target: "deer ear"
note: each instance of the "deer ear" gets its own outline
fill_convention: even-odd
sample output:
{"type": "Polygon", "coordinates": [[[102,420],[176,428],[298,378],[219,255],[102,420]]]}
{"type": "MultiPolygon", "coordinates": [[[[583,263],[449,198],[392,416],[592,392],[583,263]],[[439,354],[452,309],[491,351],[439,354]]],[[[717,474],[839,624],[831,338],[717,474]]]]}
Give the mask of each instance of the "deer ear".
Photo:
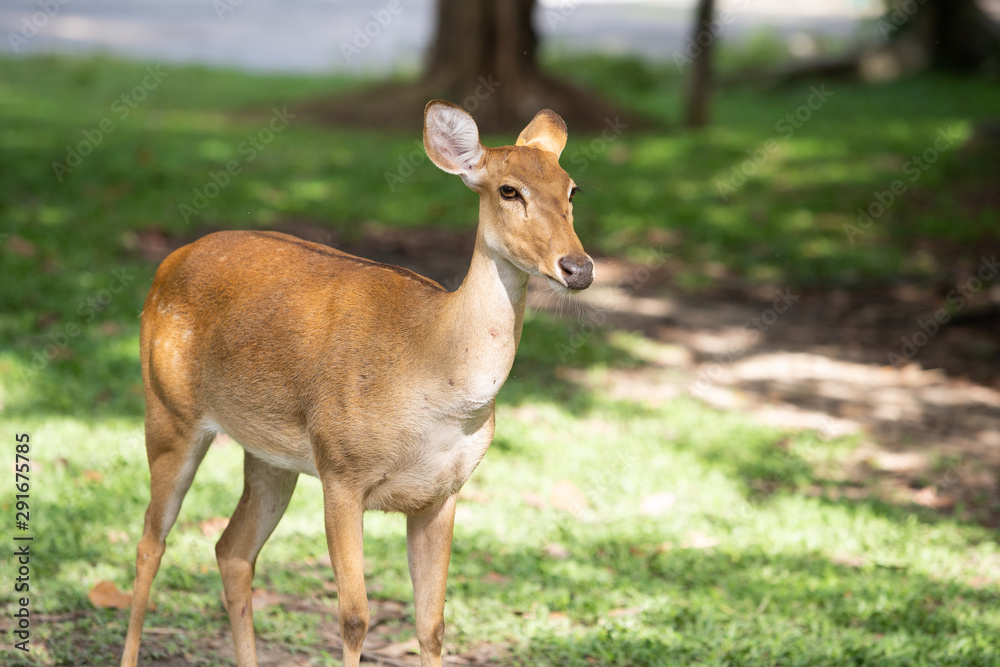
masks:
{"type": "Polygon", "coordinates": [[[559,157],[566,144],[568,135],[566,124],[559,115],[548,109],[543,109],[536,114],[532,120],[519,135],[515,145],[535,148],[553,153],[559,157]]]}
{"type": "Polygon", "coordinates": [[[433,100],[425,106],[423,136],[425,150],[428,156],[437,167],[448,173],[461,175],[468,184],[483,155],[483,148],[479,140],[479,131],[474,119],[466,112],[456,105],[442,100],[433,100]]]}

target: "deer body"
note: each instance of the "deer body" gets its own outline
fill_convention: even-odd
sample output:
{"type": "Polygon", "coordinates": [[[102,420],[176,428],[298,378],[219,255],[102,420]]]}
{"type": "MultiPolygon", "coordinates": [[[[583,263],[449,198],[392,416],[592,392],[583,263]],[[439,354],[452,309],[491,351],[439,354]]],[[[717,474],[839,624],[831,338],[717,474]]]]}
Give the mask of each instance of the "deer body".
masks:
{"type": "Polygon", "coordinates": [[[299,473],[317,476],[323,487],[327,541],[337,581],[345,665],[357,665],[368,622],[361,539],[362,512],[372,509],[405,513],[422,665],[440,665],[445,587],[457,493],[488,450],[494,431],[494,400],[510,370],[521,334],[529,272],[546,276],[558,289],[583,289],[593,278],[593,266],[571,228],[572,183],[556,162],[565,142],[565,127],[553,112],[540,112],[512,148],[482,148],[472,118],[449,103],[432,102],[425,113],[425,145],[432,160],[480,193],[480,223],[470,271],[455,293],[410,271],[354,257],[328,247],[273,232],[219,232],[174,252],[159,268],[143,310],[139,343],[147,404],[146,431],[152,495],[138,552],[132,612],[122,665],[136,664],[143,618],[167,534],[207,447],[219,431],[230,435],[246,449],[244,493],[216,549],[240,665],[256,665],[250,589],[257,554],[285,510],[299,473]]]}
{"type": "Polygon", "coordinates": [[[512,288],[514,304],[499,281],[493,295],[476,294],[488,318],[443,317],[444,312],[467,313],[465,291],[452,293],[408,271],[355,258],[328,247],[272,232],[219,232],[198,241],[165,262],[147,302],[148,317],[143,321],[143,366],[148,369],[168,362],[172,374],[154,386],[166,404],[192,416],[206,432],[227,434],[260,459],[277,466],[318,477],[321,464],[334,467],[364,491],[365,509],[406,512],[419,510],[457,490],[471,474],[492,438],[492,403],[511,366],[519,336],[525,289],[522,280],[512,288]],[[326,432],[336,436],[335,447],[315,448],[326,432]],[[283,340],[286,350],[259,342],[283,340]],[[263,284],[252,274],[259,273],[270,278],[263,284]]]}

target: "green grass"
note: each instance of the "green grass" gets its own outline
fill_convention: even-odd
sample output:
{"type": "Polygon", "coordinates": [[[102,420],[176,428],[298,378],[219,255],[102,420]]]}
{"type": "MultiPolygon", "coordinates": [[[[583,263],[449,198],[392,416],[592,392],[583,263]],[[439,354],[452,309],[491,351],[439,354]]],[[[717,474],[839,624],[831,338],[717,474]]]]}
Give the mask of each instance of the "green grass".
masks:
{"type": "MultiPolygon", "coordinates": [[[[719,412],[688,399],[629,404],[565,379],[562,365],[601,370],[643,365],[635,338],[597,330],[563,355],[573,324],[536,313],[527,318],[519,359],[499,401],[497,441],[467,487],[481,501],[462,501],[448,588],[446,645],[455,652],[487,642],[506,645],[517,664],[984,665],[1000,663],[1000,556],[995,533],[953,518],[824,491],[842,484],[820,473],[857,444],[758,426],[744,416],[719,412]],[[563,478],[582,489],[589,505],[576,513],[531,506],[523,491],[546,498],[563,478]],[[665,490],[677,497],[671,510],[654,518],[638,512],[641,499],[665,490]]],[[[32,614],[48,616],[32,625],[35,664],[110,664],[122,643],[128,612],[92,609],[86,593],[101,578],[128,589],[149,487],[142,441],[137,315],[155,268],[136,251],[136,234],[148,229],[190,235],[209,227],[265,228],[290,219],[305,219],[349,235],[371,222],[395,226],[443,225],[469,231],[477,213],[474,195],[424,161],[391,193],[384,177],[413,151],[415,136],[321,128],[294,120],[248,162],[239,144],[266,126],[272,109],[352,84],[335,78],[263,76],[178,66],[124,119],[112,104],[146,77],[145,65],[116,60],[2,59],[0,92],[0,433],[13,451],[14,433],[31,433],[32,614]],[[50,166],[107,117],[115,127],[60,183],[50,166]],[[178,211],[232,159],[241,172],[190,222],[178,211]]],[[[774,125],[809,99],[809,84],[766,92],[738,88],[719,94],[712,128],[696,132],[623,130],[611,143],[573,135],[562,161],[585,191],[577,201],[578,228],[587,248],[639,257],[642,248],[663,246],[679,264],[678,281],[692,287],[714,284],[707,267],[723,265],[729,280],[809,286],[888,280],[902,273],[927,281],[949,266],[954,251],[997,242],[997,212],[967,196],[996,184],[989,158],[971,148],[950,148],[853,244],[842,227],[902,174],[905,160],[931,146],[940,127],[968,137],[975,120],[1000,111],[1000,91],[975,81],[930,77],[876,87],[844,82],[827,85],[834,95],[788,139],[774,125]],[[722,202],[717,183],[772,136],[781,148],[722,202]]],[[[241,454],[232,446],[212,449],[187,499],[155,586],[148,626],[184,630],[154,643],[165,656],[182,653],[226,625],[212,547],[198,523],[231,513],[240,492],[241,454]]],[[[333,576],[315,561],[324,552],[319,484],[304,478],[258,566],[257,587],[334,605],[320,584],[333,576]]],[[[669,123],[679,106],[680,82],[672,68],[584,58],[558,65],[627,104],[669,123]]],[[[374,513],[366,518],[366,568],[372,597],[410,602],[402,518],[374,513]]],[[[260,639],[296,649],[324,665],[316,615],[269,606],[256,616],[260,639]]],[[[8,620],[13,586],[5,584],[0,596],[8,620]]],[[[13,493],[0,499],[11,526],[13,493]]],[[[19,660],[5,640],[3,662],[19,660]]]]}
{"type": "MultiPolygon", "coordinates": [[[[872,501],[836,502],[803,493],[810,485],[828,483],[811,473],[815,457],[835,456],[853,446],[847,441],[824,443],[810,433],[790,434],[746,424],[745,417],[720,414],[684,399],[657,406],[617,403],[593,397],[590,407],[523,394],[516,377],[503,393],[496,444],[467,487],[478,502],[462,501],[456,533],[447,604],[448,644],[454,651],[486,641],[511,645],[514,660],[526,664],[690,664],[994,664],[1000,655],[995,629],[1000,617],[997,581],[983,585],[980,579],[1000,565],[1000,551],[990,531],[947,519],[922,516],[872,501]],[[546,498],[558,479],[572,480],[590,504],[576,513],[531,507],[521,499],[525,490],[546,498]],[[638,511],[640,499],[668,489],[678,500],[667,514],[649,518],[638,511]],[[773,494],[755,492],[760,480],[781,482],[773,494]],[[717,540],[715,547],[695,548],[698,534],[717,540]],[[548,555],[553,543],[566,549],[565,558],[548,555]],[[774,445],[791,437],[787,450],[774,445]]],[[[86,613],[74,623],[36,623],[34,641],[47,647],[48,664],[83,664],[73,634],[86,631],[91,664],[106,664],[121,643],[127,618],[125,611],[92,611],[85,595],[97,580],[110,579],[127,590],[147,492],[145,463],[134,420],[5,416],[4,431],[25,430],[33,436],[33,614],[86,613]]],[[[212,539],[201,535],[200,521],[229,514],[239,494],[240,452],[232,445],[211,450],[187,499],[158,578],[151,626],[186,630],[173,638],[181,647],[228,624],[220,605],[212,539]]],[[[314,562],[324,551],[320,488],[316,480],[303,478],[285,518],[260,558],[256,586],[286,595],[335,604],[334,597],[315,592],[332,574],[314,562]]],[[[399,516],[372,514],[365,521],[368,587],[374,597],[410,601],[403,523],[399,516]]],[[[271,607],[256,614],[261,639],[317,653],[316,616],[271,607]]],[[[539,337],[534,320],[525,332],[532,345],[553,344],[539,337]]]]}

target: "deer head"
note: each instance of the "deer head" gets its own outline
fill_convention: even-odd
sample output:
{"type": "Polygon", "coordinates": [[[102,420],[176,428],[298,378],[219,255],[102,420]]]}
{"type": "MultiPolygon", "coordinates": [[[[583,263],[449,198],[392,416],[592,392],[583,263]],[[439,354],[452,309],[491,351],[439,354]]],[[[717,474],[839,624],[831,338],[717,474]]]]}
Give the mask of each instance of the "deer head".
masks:
{"type": "Polygon", "coordinates": [[[470,115],[454,104],[435,99],[425,108],[424,145],[430,160],[445,172],[460,175],[466,185],[480,194],[480,237],[490,251],[504,258],[521,271],[545,278],[558,291],[581,290],[589,286],[594,279],[594,263],[585,252],[573,228],[573,199],[578,187],[557,161],[567,142],[567,129],[562,119],[551,110],[541,110],[520,134],[515,145],[492,148],[481,145],[477,125],[470,115]]]}

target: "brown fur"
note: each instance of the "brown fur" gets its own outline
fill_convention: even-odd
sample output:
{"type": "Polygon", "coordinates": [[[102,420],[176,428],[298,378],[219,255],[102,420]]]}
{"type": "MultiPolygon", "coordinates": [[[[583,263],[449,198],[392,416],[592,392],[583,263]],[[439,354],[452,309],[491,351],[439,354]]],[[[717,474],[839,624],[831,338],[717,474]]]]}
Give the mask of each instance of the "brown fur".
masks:
{"type": "Polygon", "coordinates": [[[481,148],[470,117],[446,102],[428,104],[424,141],[434,163],[458,174],[481,195],[480,224],[469,274],[454,294],[408,270],[354,257],[330,248],[272,232],[219,232],[176,251],[160,265],[142,313],[140,351],[147,406],[146,428],[152,495],[138,552],[134,603],[122,665],[135,665],[145,609],[165,539],[207,446],[218,431],[229,434],[246,449],[244,494],[216,549],[240,665],[256,665],[250,588],[256,557],[287,505],[299,473],[316,475],[323,484],[328,547],[338,581],[345,664],[356,665],[369,620],[362,562],[361,516],[369,508],[408,514],[408,541],[423,665],[440,665],[444,596],[456,495],[485,453],[494,435],[494,398],[508,375],[520,339],[528,272],[544,276],[557,288],[567,284],[560,261],[569,258],[592,274],[592,265],[573,231],[569,176],[558,166],[558,153],[565,144],[565,127],[553,112],[542,112],[522,134],[519,147],[481,148]],[[500,197],[501,185],[518,189],[518,198],[500,197]]]}

